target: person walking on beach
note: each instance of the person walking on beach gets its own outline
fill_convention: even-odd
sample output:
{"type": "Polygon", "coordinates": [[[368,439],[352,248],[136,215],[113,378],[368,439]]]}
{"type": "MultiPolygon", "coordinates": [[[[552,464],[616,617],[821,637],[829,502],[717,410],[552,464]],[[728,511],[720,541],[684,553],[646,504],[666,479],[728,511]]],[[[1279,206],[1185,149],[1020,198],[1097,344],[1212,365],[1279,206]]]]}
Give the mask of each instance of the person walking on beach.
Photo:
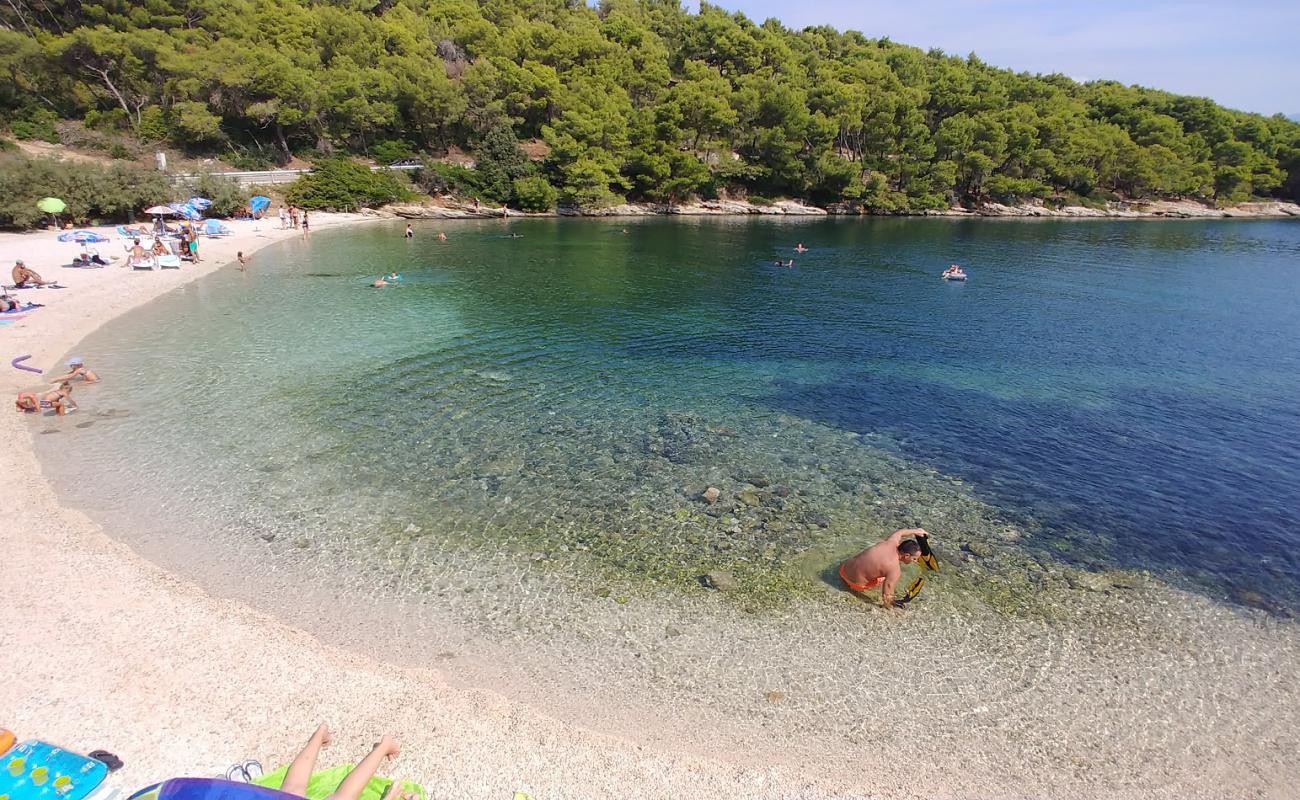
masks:
{"type": "Polygon", "coordinates": [[[278,215],[280,222],[280,229],[288,229],[288,214],[282,203],[278,210],[278,215]]]}
{"type": "Polygon", "coordinates": [[[288,214],[289,212],[290,227],[295,230],[298,226],[298,210],[296,206],[290,204],[288,214]]]}
{"type": "MultiPolygon", "coordinates": [[[[330,795],[328,800],[357,800],[377,771],[383,761],[398,757],[401,748],[393,737],[385,735],[373,747],[371,751],[353,768],[330,795]]],[[[310,777],[314,771],[321,748],[332,742],[332,734],[323,722],[312,735],[302,750],[290,764],[280,787],[281,791],[301,797],[306,797],[310,777]]],[[[401,781],[393,780],[384,796],[384,800],[415,800],[416,794],[403,789],[401,781]]]]}
{"type": "Polygon", "coordinates": [[[237,251],[237,259],[239,266],[240,271],[246,271],[246,266],[251,257],[249,257],[244,255],[242,251],[237,251]]]}
{"type": "Polygon", "coordinates": [[[200,263],[198,234],[196,230],[188,238],[188,249],[192,260],[195,264],[200,263]]]}
{"type": "Polygon", "coordinates": [[[881,586],[881,604],[888,609],[894,605],[894,589],[901,575],[901,565],[917,563],[922,554],[922,548],[916,539],[929,536],[923,528],[897,530],[893,534],[842,563],[839,568],[839,574],[846,587],[855,594],[867,600],[865,593],[881,586]]]}

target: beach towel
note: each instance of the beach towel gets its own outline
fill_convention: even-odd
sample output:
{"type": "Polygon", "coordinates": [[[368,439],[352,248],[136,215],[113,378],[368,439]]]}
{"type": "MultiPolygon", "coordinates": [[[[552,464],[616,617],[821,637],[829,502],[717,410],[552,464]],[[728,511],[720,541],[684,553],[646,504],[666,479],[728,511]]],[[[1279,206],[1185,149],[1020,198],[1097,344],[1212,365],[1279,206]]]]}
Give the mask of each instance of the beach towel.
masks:
{"type": "MultiPolygon", "coordinates": [[[[308,800],[324,800],[338,787],[354,765],[342,765],[328,769],[314,772],[309,779],[306,796],[308,800]]],[[[392,779],[377,776],[372,778],[360,794],[359,800],[380,800],[393,782],[392,779]]],[[[277,789],[281,787],[288,769],[287,765],[277,770],[252,780],[251,784],[277,789]]],[[[401,781],[402,788],[414,793],[422,800],[427,800],[427,794],[422,786],[408,781],[401,781]]]]}
{"type": "Polygon", "coordinates": [[[174,778],[139,790],[131,795],[129,800],[302,800],[293,795],[273,789],[250,784],[219,779],[195,778],[174,778]]]}

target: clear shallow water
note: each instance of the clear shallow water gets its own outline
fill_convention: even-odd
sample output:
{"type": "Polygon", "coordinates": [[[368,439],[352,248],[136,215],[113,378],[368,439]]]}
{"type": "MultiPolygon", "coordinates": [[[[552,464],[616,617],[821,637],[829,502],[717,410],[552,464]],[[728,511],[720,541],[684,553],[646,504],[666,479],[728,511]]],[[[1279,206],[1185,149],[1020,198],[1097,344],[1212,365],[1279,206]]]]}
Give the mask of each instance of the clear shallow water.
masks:
{"type": "Polygon", "coordinates": [[[102,467],[95,481],[73,480],[106,500],[123,495],[121,462],[167,487],[192,516],[239,538],[361,556],[376,542],[417,542],[426,550],[484,551],[687,587],[702,570],[729,568],[751,592],[785,593],[816,579],[821,567],[896,523],[932,526],[948,512],[961,520],[935,534],[970,551],[1010,524],[1032,533],[1010,537],[1018,552],[1088,568],[1150,569],[1206,590],[1283,610],[1295,607],[1300,496],[1299,301],[1300,225],[1284,222],[765,221],[659,219],[633,222],[546,220],[462,225],[442,244],[429,226],[410,244],[382,226],[327,233],[263,252],[248,275],[226,272],[107,327],[84,346],[110,378],[95,403],[131,412],[79,429],[80,464],[102,467]],[[967,265],[970,282],[945,285],[936,273],[953,260],[967,265]],[[404,273],[394,289],[365,289],[367,280],[385,269],[404,273]],[[725,492],[714,509],[696,499],[708,484],[725,492]],[[796,259],[794,270],[772,266],[777,257],[796,259]]]}
{"type": "Polygon", "coordinates": [[[1292,623],[1218,602],[1226,598],[1286,616],[1296,607],[1297,416],[1290,405],[1300,378],[1294,277],[1300,226],[1287,223],[652,220],[450,223],[445,245],[428,225],[408,244],[395,224],[333,231],[260,251],[247,275],[230,268],[103,327],[78,349],[107,380],[78,392],[79,414],[39,421],[41,462],[68,499],[145,554],[219,592],[247,599],[321,635],[502,690],[585,726],[727,754],[791,760],[833,775],[871,751],[887,762],[911,758],[920,707],[935,774],[977,774],[1005,796],[1071,796],[1062,787],[1145,787],[1151,796],[1213,796],[1224,780],[1260,796],[1295,782],[1298,637],[1292,623]],[[902,618],[866,610],[836,589],[834,563],[897,526],[915,524],[933,531],[944,568],[902,618]],[[731,598],[703,590],[695,578],[711,569],[731,570],[741,587],[731,598]],[[973,276],[965,285],[945,285],[936,274],[957,259],[973,276]],[[790,270],[770,265],[801,239],[813,249],[790,270]],[[372,276],[392,268],[405,274],[399,288],[365,289],[372,276]],[[697,499],[708,484],[724,493],[715,507],[697,499]]]}

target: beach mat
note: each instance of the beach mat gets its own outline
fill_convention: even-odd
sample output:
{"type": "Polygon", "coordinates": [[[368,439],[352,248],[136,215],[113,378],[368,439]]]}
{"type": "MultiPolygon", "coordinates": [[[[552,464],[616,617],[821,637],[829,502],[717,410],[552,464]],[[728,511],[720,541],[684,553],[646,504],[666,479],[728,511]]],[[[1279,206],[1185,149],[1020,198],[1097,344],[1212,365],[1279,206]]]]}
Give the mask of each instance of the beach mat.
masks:
{"type": "MultiPolygon", "coordinates": [[[[306,795],[307,800],[324,800],[337,789],[354,765],[346,764],[313,773],[309,779],[306,795]]],[[[392,779],[377,776],[372,778],[360,794],[359,800],[380,800],[393,782],[392,779]]],[[[253,779],[251,784],[276,789],[281,787],[288,769],[287,765],[269,774],[253,779]]],[[[427,800],[427,794],[422,786],[408,781],[402,781],[401,785],[406,790],[416,793],[420,800],[427,800]]]]}
{"type": "Polygon", "coordinates": [[[108,772],[107,766],[100,761],[68,751],[38,740],[30,740],[18,745],[0,758],[0,797],[20,800],[82,800],[102,783],[108,772]]]}

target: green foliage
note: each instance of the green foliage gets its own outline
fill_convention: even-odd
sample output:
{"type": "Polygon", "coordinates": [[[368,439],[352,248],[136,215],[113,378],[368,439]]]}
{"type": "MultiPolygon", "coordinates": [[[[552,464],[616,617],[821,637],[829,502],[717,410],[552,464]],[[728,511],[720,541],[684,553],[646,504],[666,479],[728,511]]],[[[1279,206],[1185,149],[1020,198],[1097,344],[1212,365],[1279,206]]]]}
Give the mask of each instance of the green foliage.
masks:
{"type": "Polygon", "coordinates": [[[58,115],[46,108],[37,108],[32,111],[26,119],[15,120],[10,123],[10,130],[16,139],[23,140],[38,140],[53,143],[61,142],[61,137],[55,126],[59,120],[58,115]]]}
{"type": "Polygon", "coordinates": [[[200,173],[187,184],[188,196],[196,196],[206,198],[212,202],[208,214],[210,216],[227,217],[232,216],[246,205],[251,195],[241,187],[237,180],[206,173],[200,173]]]}
{"type": "Polygon", "coordinates": [[[419,180],[431,189],[519,203],[517,182],[538,172],[515,141],[541,136],[550,151],[540,171],[566,203],[596,206],[631,198],[667,202],[724,193],[803,196],[822,203],[847,198],[886,213],[980,201],[1105,192],[1122,197],[1193,197],[1229,203],[1253,196],[1300,198],[1300,123],[1224,109],[1207,100],[1101,81],[1080,84],[1060,75],[1036,76],[996,69],[980,61],[819,27],[793,31],[705,3],[693,14],[683,4],[646,0],[604,0],[598,4],[545,0],[332,2],[219,0],[184,3],[93,1],[84,3],[0,4],[0,112],[16,137],[57,140],[56,118],[80,119],[101,137],[83,143],[111,150],[115,137],[128,130],[143,143],[172,141],[191,152],[220,153],[242,168],[286,162],[293,154],[369,154],[381,163],[456,146],[477,156],[476,171],[429,168],[419,180]]]}
{"type": "Polygon", "coordinates": [[[466,197],[477,197],[483,194],[483,188],[477,171],[457,164],[425,160],[422,167],[415,175],[415,183],[420,190],[428,195],[441,194],[451,194],[466,197]]]}
{"type": "Polygon", "coordinates": [[[513,181],[527,175],[531,166],[526,154],[520,147],[510,126],[502,124],[494,127],[486,134],[476,153],[475,167],[483,195],[487,198],[498,203],[514,200],[513,181]]]}
{"type": "Polygon", "coordinates": [[[0,154],[0,227],[27,228],[40,224],[46,217],[35,207],[38,200],[47,196],[59,197],[67,203],[67,210],[62,216],[75,222],[86,222],[97,219],[126,220],[127,212],[174,199],[175,191],[166,177],[155,171],[123,165],[104,167],[93,164],[64,162],[51,159],[32,159],[20,154],[0,154]]]}
{"type": "Polygon", "coordinates": [[[555,206],[559,196],[558,191],[542,176],[518,177],[513,182],[513,192],[515,204],[524,211],[541,212],[552,210],[555,206]]]}
{"type": "Polygon", "coordinates": [[[194,149],[206,149],[225,140],[225,134],[221,131],[219,118],[210,112],[205,104],[192,101],[177,102],[172,108],[168,120],[171,138],[179,144],[194,149]]]}
{"type": "Polygon", "coordinates": [[[136,130],[136,134],[142,142],[150,143],[164,141],[168,136],[168,125],[166,115],[161,107],[155,105],[144,108],[141,112],[136,130]]]}
{"type": "Polygon", "coordinates": [[[415,158],[417,154],[415,149],[410,143],[399,140],[382,140],[371,145],[369,151],[372,158],[380,165],[389,165],[396,161],[415,158]]]}
{"type": "Polygon", "coordinates": [[[336,158],[317,162],[311,171],[299,177],[285,192],[287,202],[307,209],[346,210],[377,206],[409,198],[411,194],[396,175],[401,174],[372,170],[366,166],[346,159],[336,158]]]}

